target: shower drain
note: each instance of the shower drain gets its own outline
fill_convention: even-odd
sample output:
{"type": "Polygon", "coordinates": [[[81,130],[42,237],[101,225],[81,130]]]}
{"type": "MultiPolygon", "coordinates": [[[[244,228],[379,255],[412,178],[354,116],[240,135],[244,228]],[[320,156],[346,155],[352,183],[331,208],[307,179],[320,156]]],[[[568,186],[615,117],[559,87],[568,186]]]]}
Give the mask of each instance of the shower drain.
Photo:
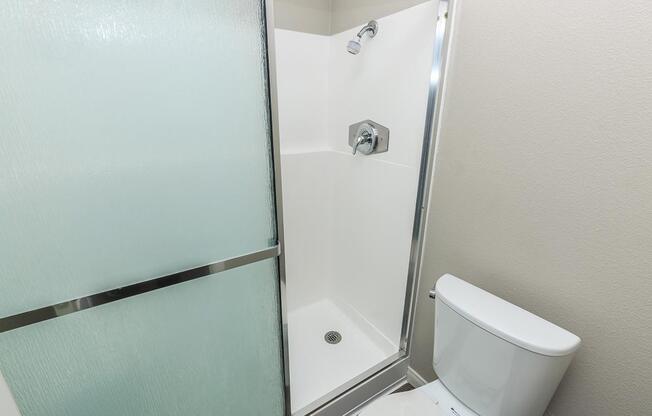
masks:
{"type": "Polygon", "coordinates": [[[338,344],[342,339],[342,337],[340,333],[336,331],[329,331],[324,335],[324,339],[327,343],[332,344],[338,344]]]}

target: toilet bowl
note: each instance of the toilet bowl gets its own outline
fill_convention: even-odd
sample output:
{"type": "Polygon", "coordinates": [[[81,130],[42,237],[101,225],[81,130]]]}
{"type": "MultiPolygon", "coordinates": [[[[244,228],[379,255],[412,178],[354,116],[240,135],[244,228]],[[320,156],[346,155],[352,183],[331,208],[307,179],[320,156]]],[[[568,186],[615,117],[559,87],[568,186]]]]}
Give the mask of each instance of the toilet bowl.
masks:
{"type": "Polygon", "coordinates": [[[580,339],[574,334],[450,274],[446,274],[439,279],[430,296],[435,299],[435,335],[433,357],[433,368],[440,379],[412,391],[388,395],[372,403],[360,412],[361,416],[542,416],[580,344],[580,339]]]}

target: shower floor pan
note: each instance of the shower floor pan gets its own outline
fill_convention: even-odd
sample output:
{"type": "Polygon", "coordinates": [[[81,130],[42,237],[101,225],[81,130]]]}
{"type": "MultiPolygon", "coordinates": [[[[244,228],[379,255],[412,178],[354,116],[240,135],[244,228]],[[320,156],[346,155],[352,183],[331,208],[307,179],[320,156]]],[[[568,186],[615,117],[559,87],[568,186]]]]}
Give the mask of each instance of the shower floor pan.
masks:
{"type": "Polygon", "coordinates": [[[324,299],[289,312],[288,316],[289,332],[291,403],[293,415],[300,416],[313,409],[311,405],[343,384],[390,357],[398,351],[398,347],[385,338],[379,331],[355,311],[341,306],[329,299],[324,299]],[[333,344],[334,337],[328,331],[336,331],[342,338],[333,344]]]}

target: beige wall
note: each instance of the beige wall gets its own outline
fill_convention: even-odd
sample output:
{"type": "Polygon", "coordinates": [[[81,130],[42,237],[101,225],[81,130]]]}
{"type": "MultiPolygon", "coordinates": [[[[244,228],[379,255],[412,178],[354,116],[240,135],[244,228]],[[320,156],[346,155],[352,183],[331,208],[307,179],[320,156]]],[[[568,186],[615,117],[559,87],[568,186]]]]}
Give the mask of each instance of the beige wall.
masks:
{"type": "Polygon", "coordinates": [[[400,11],[424,2],[429,0],[332,0],[332,6],[331,29],[332,33],[338,33],[352,28],[358,26],[362,26],[371,20],[380,18],[400,11]]]}
{"type": "Polygon", "coordinates": [[[426,296],[437,277],[448,271],[581,335],[583,343],[549,410],[556,416],[652,415],[652,45],[652,1],[636,0],[616,4],[606,0],[585,0],[549,2],[505,0],[491,2],[460,0],[458,10],[431,199],[424,264],[415,324],[413,368],[432,380],[433,305],[426,296]]]}
{"type": "Polygon", "coordinates": [[[325,35],[331,34],[331,0],[274,0],[274,7],[275,27],[281,29],[325,35]]]}
{"type": "Polygon", "coordinates": [[[275,12],[275,23],[277,28],[324,35],[339,33],[357,26],[362,26],[370,20],[384,17],[429,0],[274,0],[275,12]]]}

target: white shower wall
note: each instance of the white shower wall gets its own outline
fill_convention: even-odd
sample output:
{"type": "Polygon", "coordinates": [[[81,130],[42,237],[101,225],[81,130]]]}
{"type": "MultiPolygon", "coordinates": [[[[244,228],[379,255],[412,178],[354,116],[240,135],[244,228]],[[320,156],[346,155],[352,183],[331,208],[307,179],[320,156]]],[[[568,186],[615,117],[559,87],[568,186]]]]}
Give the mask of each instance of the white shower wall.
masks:
{"type": "Polygon", "coordinates": [[[282,154],[328,150],[328,97],[329,58],[328,53],[331,37],[287,30],[275,29],[275,36],[279,120],[281,150],[282,154]]]}
{"type": "MultiPolygon", "coordinates": [[[[307,310],[319,310],[314,305],[325,300],[348,315],[387,357],[397,351],[400,339],[420,161],[433,50],[437,2],[430,1],[378,20],[379,32],[374,39],[363,38],[361,53],[355,56],[346,52],[346,44],[358,32],[357,28],[330,36],[324,36],[276,29],[276,47],[285,230],[291,366],[292,377],[296,378],[291,364],[303,346],[298,340],[308,330],[299,328],[307,310]],[[380,154],[352,156],[348,141],[348,126],[366,119],[372,119],[390,129],[389,152],[380,154]]],[[[297,395],[293,392],[293,409],[297,395]]],[[[375,357],[368,366],[378,362],[375,357]]]]}
{"type": "Polygon", "coordinates": [[[360,28],[356,28],[331,36],[324,36],[276,29],[276,43],[287,262],[288,304],[290,311],[323,298],[332,298],[357,311],[395,345],[399,342],[422,143],[436,20],[436,1],[430,1],[380,19],[377,37],[363,39],[362,51],[357,56],[347,53],[346,44],[360,28]],[[388,153],[367,156],[352,156],[348,141],[348,126],[364,119],[371,119],[391,129],[388,153]]]}

